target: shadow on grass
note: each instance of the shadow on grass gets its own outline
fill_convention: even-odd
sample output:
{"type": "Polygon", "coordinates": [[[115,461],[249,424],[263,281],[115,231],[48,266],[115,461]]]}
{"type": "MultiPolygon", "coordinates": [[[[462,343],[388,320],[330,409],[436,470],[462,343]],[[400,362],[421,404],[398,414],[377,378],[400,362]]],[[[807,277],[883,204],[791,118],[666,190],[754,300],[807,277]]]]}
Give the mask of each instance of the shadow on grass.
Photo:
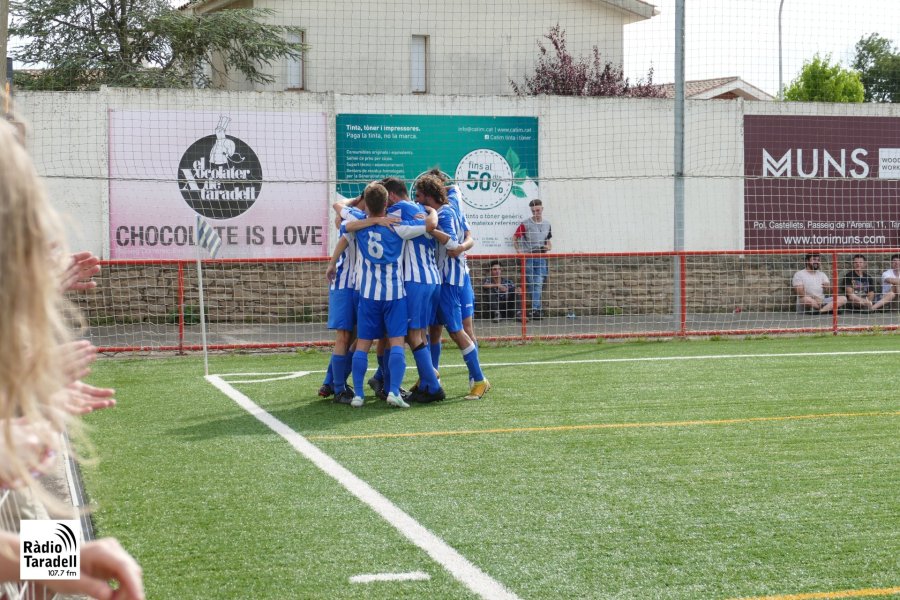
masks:
{"type": "MultiPolygon", "coordinates": [[[[384,421],[387,430],[395,428],[392,422],[408,411],[438,411],[458,403],[469,403],[461,395],[449,396],[445,401],[431,404],[413,404],[410,409],[398,409],[387,405],[384,401],[368,397],[364,406],[359,409],[318,398],[297,400],[295,404],[288,400],[281,400],[278,407],[262,407],[271,415],[301,435],[317,434],[336,429],[348,430],[348,425],[358,424],[376,419],[384,421]]],[[[272,435],[272,429],[239,407],[235,406],[240,413],[225,412],[193,419],[194,423],[168,430],[171,434],[189,441],[196,441],[224,437],[272,435]]],[[[365,429],[372,429],[368,424],[365,429]]]]}

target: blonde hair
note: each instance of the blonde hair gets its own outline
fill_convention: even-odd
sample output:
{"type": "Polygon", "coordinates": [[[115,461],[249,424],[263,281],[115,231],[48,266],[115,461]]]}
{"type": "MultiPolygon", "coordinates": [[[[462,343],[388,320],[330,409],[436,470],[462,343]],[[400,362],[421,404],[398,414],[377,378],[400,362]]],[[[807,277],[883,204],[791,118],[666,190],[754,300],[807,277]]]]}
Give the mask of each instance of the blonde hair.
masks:
{"type": "Polygon", "coordinates": [[[61,290],[61,274],[68,258],[58,215],[48,202],[33,164],[11,125],[0,119],[0,214],[0,307],[0,336],[4,357],[0,364],[0,418],[3,443],[0,452],[9,472],[14,474],[17,481],[29,486],[34,483],[33,466],[17,454],[13,439],[14,423],[23,421],[35,426],[35,431],[47,448],[58,450],[60,435],[66,426],[65,395],[60,393],[68,382],[62,345],[71,339],[70,310],[61,290]]]}

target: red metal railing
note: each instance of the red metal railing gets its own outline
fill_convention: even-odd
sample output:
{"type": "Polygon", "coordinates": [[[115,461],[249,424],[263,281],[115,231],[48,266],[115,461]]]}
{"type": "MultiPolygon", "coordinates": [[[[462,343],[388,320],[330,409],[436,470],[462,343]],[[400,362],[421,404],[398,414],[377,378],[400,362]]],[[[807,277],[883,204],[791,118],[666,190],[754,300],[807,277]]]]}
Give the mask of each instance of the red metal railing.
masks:
{"type": "MultiPolygon", "coordinates": [[[[688,306],[692,291],[688,283],[691,258],[710,257],[783,255],[789,257],[806,254],[809,250],[780,250],[589,253],[561,254],[482,254],[469,257],[472,263],[496,259],[509,263],[515,260],[521,284],[518,293],[522,315],[512,334],[508,328],[493,330],[487,326],[479,333],[482,340],[515,341],[569,339],[663,337],[811,333],[898,329],[898,323],[888,322],[855,324],[843,321],[837,309],[832,312],[829,326],[809,325],[775,317],[791,315],[793,307],[792,302],[781,311],[772,311],[773,318],[748,327],[735,326],[723,327],[690,327],[688,306]],[[528,296],[526,262],[527,258],[545,258],[558,264],[567,259],[580,261],[648,258],[653,259],[670,258],[679,264],[680,280],[673,283],[672,291],[680,294],[679,310],[666,327],[645,327],[633,330],[615,331],[586,327],[581,332],[569,327],[533,323],[527,316],[528,296]]],[[[160,351],[184,352],[202,349],[202,345],[188,341],[186,311],[188,304],[186,269],[195,264],[192,260],[110,260],[101,262],[108,278],[111,272],[124,267],[159,266],[176,268],[177,322],[177,342],[167,343],[116,343],[116,339],[96,339],[94,343],[107,352],[160,351]]],[[[320,331],[311,333],[316,339],[301,340],[281,339],[270,341],[244,341],[209,344],[212,350],[283,348],[330,345],[330,334],[320,326],[320,331]]],[[[287,265],[305,263],[322,266],[329,259],[323,258],[267,259],[221,259],[204,261],[204,271],[218,266],[248,264],[270,264],[287,265]]],[[[856,249],[815,250],[831,261],[831,278],[835,296],[839,278],[840,257],[856,253],[856,249]]],[[[897,248],[863,249],[867,255],[899,253],[897,248]]],[[[303,276],[317,276],[321,269],[316,268],[303,276]]],[[[325,315],[321,314],[316,324],[323,325],[325,315]]],[[[551,278],[560,276],[551,269],[551,278]]],[[[324,294],[326,286],[323,278],[321,286],[324,294]]],[[[127,305],[120,310],[129,311],[127,305]]]]}

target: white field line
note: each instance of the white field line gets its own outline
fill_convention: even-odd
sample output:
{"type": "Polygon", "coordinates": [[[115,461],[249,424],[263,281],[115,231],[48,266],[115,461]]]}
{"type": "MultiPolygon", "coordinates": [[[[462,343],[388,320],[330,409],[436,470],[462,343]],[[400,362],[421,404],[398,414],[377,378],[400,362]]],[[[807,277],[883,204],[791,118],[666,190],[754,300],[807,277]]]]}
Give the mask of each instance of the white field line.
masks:
{"type": "Polygon", "coordinates": [[[264,410],[217,375],[213,375],[206,378],[211,384],[288,442],[293,448],[376,512],[410,541],[424,551],[455,578],[481,598],[518,600],[517,596],[477,567],[445,542],[419,523],[364,481],[352,473],[305,438],[264,410]]]}
{"type": "MultiPolygon", "coordinates": [[[[775,358],[810,357],[833,357],[900,354],[900,350],[871,350],[867,351],[804,352],[790,353],[702,355],[690,356],[618,358],[513,362],[483,363],[481,368],[517,366],[530,366],[586,364],[621,363],[632,362],[655,362],[678,361],[775,358]]],[[[287,379],[305,376],[311,374],[325,373],[326,369],[288,373],[223,373],[217,377],[248,376],[267,376],[290,375],[293,377],[281,377],[287,379]]],[[[262,379],[260,380],[234,380],[229,383],[262,383],[279,379],[262,379]]],[[[450,368],[466,368],[465,364],[441,365],[440,370],[450,368]]]]}
{"type": "Polygon", "coordinates": [[[429,580],[430,576],[426,573],[419,571],[414,572],[400,573],[363,574],[350,577],[350,583],[367,583],[387,581],[418,581],[429,580]]]}
{"type": "MultiPolygon", "coordinates": [[[[272,376],[261,379],[243,380],[232,380],[228,383],[262,383],[294,379],[305,376],[311,372],[308,371],[299,371],[285,374],[268,374],[272,376]]],[[[267,374],[242,374],[245,376],[252,376],[265,375],[267,374]]]]}

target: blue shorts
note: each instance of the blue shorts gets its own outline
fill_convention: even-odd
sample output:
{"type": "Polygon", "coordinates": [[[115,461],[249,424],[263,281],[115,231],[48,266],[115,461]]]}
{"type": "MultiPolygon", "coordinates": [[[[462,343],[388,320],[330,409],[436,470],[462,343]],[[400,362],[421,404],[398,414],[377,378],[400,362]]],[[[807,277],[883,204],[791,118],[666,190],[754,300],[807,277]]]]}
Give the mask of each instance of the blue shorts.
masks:
{"type": "Polygon", "coordinates": [[[390,337],[406,337],[408,330],[407,300],[405,297],[395,300],[388,301],[359,298],[357,338],[365,340],[378,340],[385,336],[390,337]]]}
{"type": "Polygon", "coordinates": [[[460,289],[461,316],[463,320],[473,316],[475,312],[475,298],[474,291],[469,273],[466,273],[463,286],[460,289]]]}
{"type": "Polygon", "coordinates": [[[407,305],[409,317],[409,329],[424,329],[435,322],[436,311],[440,296],[440,285],[411,282],[405,282],[405,288],[407,299],[407,305]]]}
{"type": "Polygon", "coordinates": [[[350,288],[329,290],[328,328],[334,330],[340,330],[353,331],[356,325],[359,295],[357,290],[350,288]]]}
{"type": "Polygon", "coordinates": [[[462,330],[462,315],[460,298],[462,294],[462,287],[447,283],[443,283],[440,289],[440,300],[437,310],[437,315],[438,323],[446,327],[447,331],[452,334],[462,330]]]}

